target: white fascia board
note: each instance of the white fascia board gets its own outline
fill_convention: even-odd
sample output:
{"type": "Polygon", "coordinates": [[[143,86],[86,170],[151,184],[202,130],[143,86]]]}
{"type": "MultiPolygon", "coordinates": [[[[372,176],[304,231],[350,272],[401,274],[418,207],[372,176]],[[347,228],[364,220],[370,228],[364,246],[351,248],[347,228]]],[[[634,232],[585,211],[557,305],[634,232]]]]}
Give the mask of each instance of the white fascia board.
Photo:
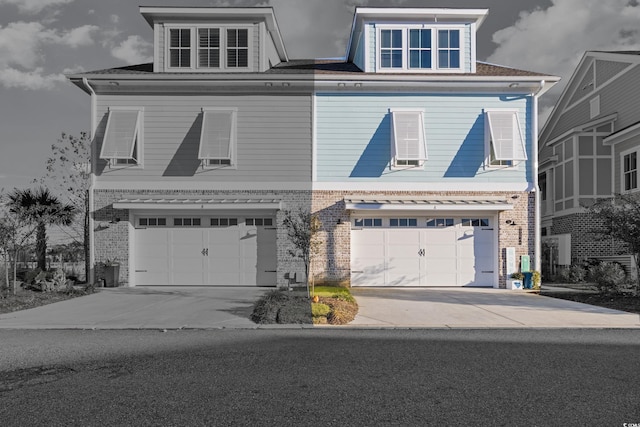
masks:
{"type": "Polygon", "coordinates": [[[158,179],[151,181],[122,181],[104,180],[101,176],[97,176],[94,186],[94,190],[115,190],[124,192],[145,190],[148,191],[186,191],[201,190],[222,191],[226,192],[233,191],[275,191],[274,188],[278,191],[311,191],[312,187],[311,182],[245,182],[247,183],[235,182],[203,181],[193,182],[195,181],[163,181],[158,179]]]}
{"type": "Polygon", "coordinates": [[[280,210],[282,207],[282,202],[274,203],[248,203],[234,204],[232,203],[224,204],[188,203],[143,203],[145,202],[133,203],[126,202],[122,203],[116,202],[112,204],[114,209],[145,210],[171,210],[178,211],[186,210],[209,211],[240,210],[280,210]]]}
{"type": "MultiPolygon", "coordinates": [[[[463,182],[459,183],[441,182],[427,182],[423,183],[407,182],[314,182],[312,189],[315,191],[334,191],[355,192],[364,191],[368,192],[375,191],[405,191],[428,192],[485,192],[489,194],[497,192],[528,192],[533,191],[534,187],[533,183],[526,182],[518,183],[487,183],[463,182]]],[[[476,198],[489,198],[489,196],[483,197],[477,194],[476,198]]]]}
{"type": "Polygon", "coordinates": [[[390,203],[346,203],[344,208],[348,210],[387,211],[471,211],[498,211],[513,210],[514,206],[508,203],[487,205],[476,204],[470,205],[457,205],[453,204],[433,205],[426,204],[406,205],[401,205],[390,203]]]}
{"type": "Polygon", "coordinates": [[[612,114],[587,122],[566,131],[562,134],[547,142],[540,146],[552,146],[561,141],[575,134],[583,131],[588,128],[595,127],[612,121],[616,121],[618,117],[618,113],[612,113],[612,114]]]}
{"type": "Polygon", "coordinates": [[[405,19],[421,21],[427,18],[438,19],[454,19],[475,22],[478,29],[484,21],[489,11],[488,9],[462,9],[440,8],[381,8],[357,7],[355,11],[355,15],[354,19],[364,19],[380,21],[391,19],[405,19]]]}
{"type": "Polygon", "coordinates": [[[613,134],[603,139],[603,143],[606,145],[615,145],[622,142],[640,135],[640,122],[623,130],[613,134]]]}

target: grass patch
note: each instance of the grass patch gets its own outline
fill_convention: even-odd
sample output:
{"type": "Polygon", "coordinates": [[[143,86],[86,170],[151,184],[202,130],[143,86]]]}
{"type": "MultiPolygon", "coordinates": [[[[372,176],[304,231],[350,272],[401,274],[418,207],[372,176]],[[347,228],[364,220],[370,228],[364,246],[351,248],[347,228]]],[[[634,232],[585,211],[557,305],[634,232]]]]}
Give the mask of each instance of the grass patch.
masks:
{"type": "Polygon", "coordinates": [[[315,288],[315,295],[319,295],[319,303],[312,303],[305,293],[283,290],[272,290],[266,293],[254,304],[254,308],[250,317],[253,322],[260,324],[328,324],[341,325],[346,324],[353,320],[358,310],[357,304],[347,288],[323,286],[315,288]]]}

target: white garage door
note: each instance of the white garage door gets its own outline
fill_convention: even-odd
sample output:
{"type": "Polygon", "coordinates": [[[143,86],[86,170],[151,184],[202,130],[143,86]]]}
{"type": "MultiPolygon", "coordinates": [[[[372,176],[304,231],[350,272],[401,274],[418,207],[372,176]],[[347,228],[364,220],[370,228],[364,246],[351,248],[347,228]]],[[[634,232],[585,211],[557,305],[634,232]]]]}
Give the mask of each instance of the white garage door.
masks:
{"type": "Polygon", "coordinates": [[[236,217],[182,217],[144,217],[136,218],[134,267],[132,280],[135,285],[149,286],[172,285],[215,285],[226,286],[233,285],[276,286],[276,231],[274,218],[236,217]]]}
{"type": "Polygon", "coordinates": [[[496,233],[493,227],[493,218],[485,217],[463,218],[427,218],[414,217],[410,218],[360,218],[353,220],[351,236],[351,285],[356,286],[493,286],[497,279],[497,251],[494,244],[496,233]]]}

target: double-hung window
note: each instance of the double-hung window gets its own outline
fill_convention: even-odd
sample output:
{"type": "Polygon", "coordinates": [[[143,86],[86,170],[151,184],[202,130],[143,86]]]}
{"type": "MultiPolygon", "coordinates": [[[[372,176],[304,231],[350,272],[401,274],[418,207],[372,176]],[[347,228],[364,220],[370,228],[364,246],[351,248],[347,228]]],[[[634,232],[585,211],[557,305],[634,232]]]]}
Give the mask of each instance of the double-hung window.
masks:
{"type": "Polygon", "coordinates": [[[111,107],[108,113],[107,122],[100,154],[100,158],[109,161],[110,166],[119,165],[140,165],[142,162],[142,118],[143,112],[142,108],[125,108],[111,107]]]}
{"type": "Polygon", "coordinates": [[[438,25],[416,24],[404,27],[388,26],[381,26],[378,31],[377,48],[377,70],[385,72],[414,72],[418,70],[430,70],[436,72],[463,72],[463,50],[461,39],[463,31],[462,27],[457,28],[448,26],[444,28],[438,25]]]}
{"type": "Polygon", "coordinates": [[[191,29],[187,28],[173,28],[169,30],[169,66],[173,68],[191,68],[191,29]]]}
{"type": "Polygon", "coordinates": [[[460,68],[460,30],[443,29],[445,30],[438,30],[438,67],[442,69],[456,69],[460,68]]]}
{"type": "Polygon", "coordinates": [[[636,190],[638,187],[637,172],[638,174],[637,159],[637,152],[633,151],[623,156],[623,187],[625,192],[636,190]]]}
{"type": "Polygon", "coordinates": [[[233,166],[236,140],[237,120],[237,109],[203,109],[203,117],[198,158],[200,159],[204,167],[218,167],[233,166]]]}
{"type": "Polygon", "coordinates": [[[227,29],[227,68],[244,68],[248,66],[248,29],[227,29]]]}
{"type": "Polygon", "coordinates": [[[385,69],[392,68],[401,69],[404,67],[403,52],[403,30],[399,29],[382,29],[380,32],[380,67],[385,69]]]}
{"type": "Polygon", "coordinates": [[[220,68],[220,28],[198,28],[198,67],[203,68],[220,68]]]}
{"type": "Polygon", "coordinates": [[[485,113],[485,149],[486,165],[490,167],[497,166],[514,166],[517,162],[527,160],[527,156],[525,146],[525,142],[521,131],[517,111],[493,111],[487,110],[485,113]]]}
{"type": "Polygon", "coordinates": [[[420,111],[391,111],[392,121],[391,144],[392,156],[392,167],[415,167],[422,166],[427,158],[427,154],[424,127],[423,113],[420,111]]]}
{"type": "Polygon", "coordinates": [[[416,69],[432,69],[432,29],[409,29],[409,68],[416,69]]]}

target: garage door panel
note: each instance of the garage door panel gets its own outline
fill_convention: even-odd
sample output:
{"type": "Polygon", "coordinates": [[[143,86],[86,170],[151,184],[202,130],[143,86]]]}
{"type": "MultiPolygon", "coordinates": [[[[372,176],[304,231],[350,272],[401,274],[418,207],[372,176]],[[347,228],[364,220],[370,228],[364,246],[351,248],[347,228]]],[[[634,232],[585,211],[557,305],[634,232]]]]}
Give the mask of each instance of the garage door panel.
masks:
{"type": "MultiPolygon", "coordinates": [[[[277,258],[275,228],[258,226],[246,227],[242,221],[240,225],[225,227],[206,227],[202,226],[184,227],[155,227],[135,230],[135,239],[134,280],[137,285],[254,285],[274,286],[276,282],[277,258]]],[[[203,220],[201,224],[209,224],[209,220],[203,220]]]]}
{"type": "MultiPolygon", "coordinates": [[[[431,227],[404,229],[393,228],[352,230],[352,285],[358,286],[492,286],[497,278],[494,272],[496,262],[495,231],[491,229],[468,225],[463,226],[460,219],[441,221],[446,227],[431,227]]],[[[419,224],[424,222],[418,219],[419,224]]]]}

